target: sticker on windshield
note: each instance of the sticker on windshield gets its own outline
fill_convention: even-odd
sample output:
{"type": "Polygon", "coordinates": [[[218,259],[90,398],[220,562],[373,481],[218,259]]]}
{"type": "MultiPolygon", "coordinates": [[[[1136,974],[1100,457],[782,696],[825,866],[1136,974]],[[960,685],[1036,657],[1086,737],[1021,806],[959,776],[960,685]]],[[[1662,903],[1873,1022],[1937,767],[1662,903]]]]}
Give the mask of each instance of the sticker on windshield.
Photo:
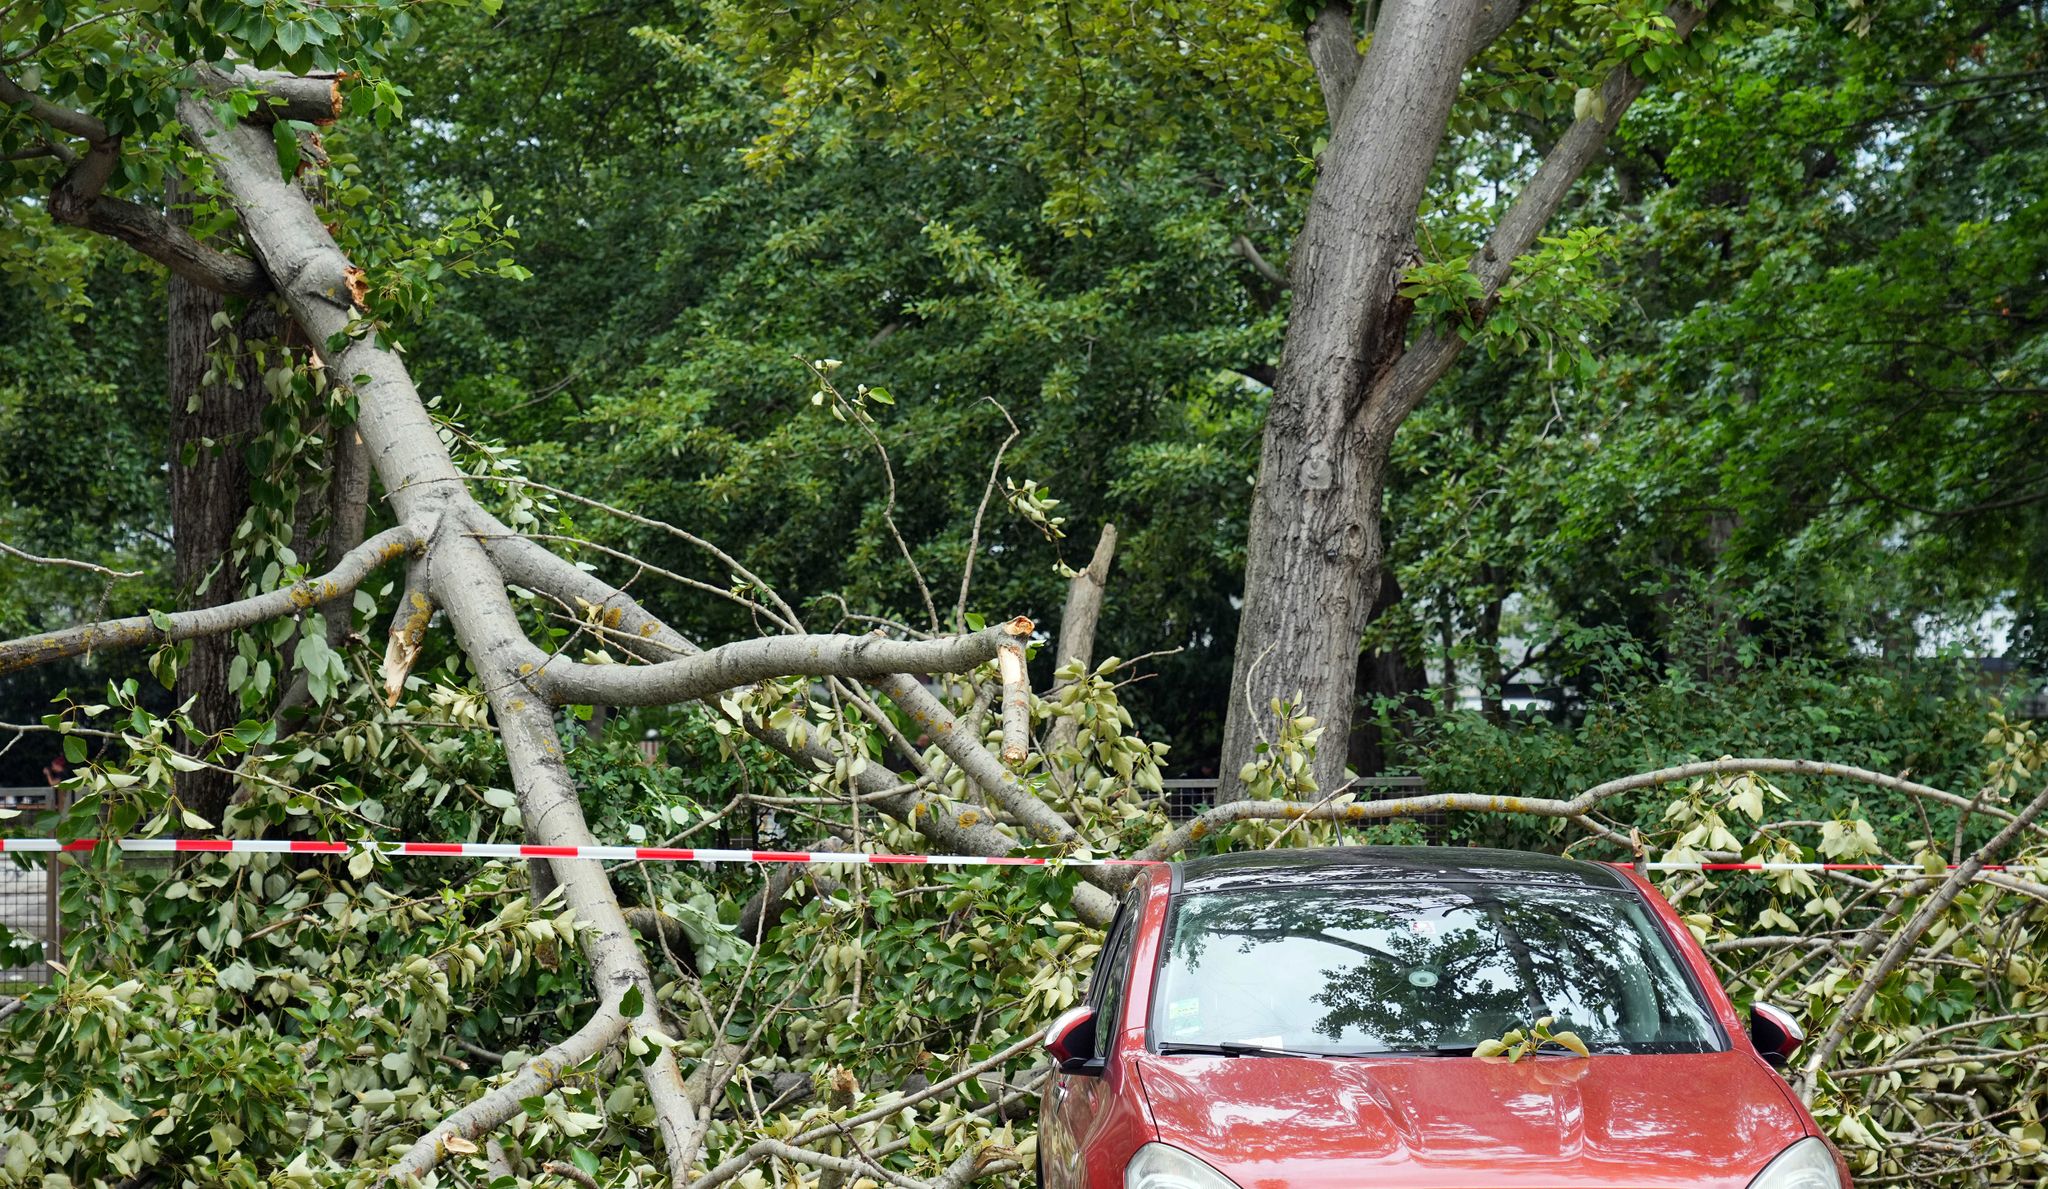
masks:
{"type": "Polygon", "coordinates": [[[1201,1003],[1200,998],[1190,998],[1170,1002],[1168,1006],[1168,1021],[1171,1031],[1177,1035],[1190,1035],[1200,1030],[1201,1003]]]}

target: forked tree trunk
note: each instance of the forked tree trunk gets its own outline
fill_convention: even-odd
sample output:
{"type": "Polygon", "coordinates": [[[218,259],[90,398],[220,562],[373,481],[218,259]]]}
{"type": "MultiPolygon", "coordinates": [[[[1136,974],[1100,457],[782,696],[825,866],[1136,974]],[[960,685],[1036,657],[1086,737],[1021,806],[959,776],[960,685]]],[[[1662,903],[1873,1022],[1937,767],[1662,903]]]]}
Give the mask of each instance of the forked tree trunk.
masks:
{"type": "MultiPolygon", "coordinates": [[[[1329,95],[1342,70],[1321,69],[1334,123],[1290,265],[1293,308],[1269,412],[1250,524],[1244,595],[1224,737],[1219,801],[1242,798],[1238,772],[1275,726],[1268,704],[1276,697],[1294,702],[1340,733],[1350,724],[1359,645],[1381,564],[1380,512],[1392,427],[1381,433],[1358,416],[1373,382],[1400,352],[1410,310],[1398,287],[1414,255],[1413,235],[1419,207],[1475,37],[1484,0],[1406,0],[1380,13],[1370,51],[1347,87],[1329,95]]],[[[1341,780],[1346,752],[1333,741],[1319,750],[1313,772],[1320,787],[1332,790],[1341,780]]],[[[1319,60],[1351,53],[1348,13],[1339,28],[1316,34],[1319,60]]]]}
{"type": "MultiPolygon", "coordinates": [[[[1379,513],[1393,434],[1463,350],[1463,327],[1427,326],[1404,346],[1411,307],[1399,295],[1423,191],[1468,59],[1520,18],[1530,0],[1388,0],[1379,13],[1368,54],[1358,59],[1347,4],[1327,6],[1309,31],[1309,47],[1333,126],[1290,265],[1294,306],[1264,436],[1258,484],[1251,511],[1244,599],[1220,767],[1219,802],[1243,798],[1239,773],[1274,726],[1269,703],[1283,698],[1327,726],[1347,726],[1355,708],[1356,653],[1382,561],[1379,513]]],[[[1625,64],[1611,71],[1588,110],[1561,136],[1469,265],[1480,294],[1466,310],[1469,324],[1484,322],[1519,257],[1529,250],[1645,84],[1625,64]]],[[[1320,788],[1334,791],[1343,775],[1344,749],[1324,745],[1311,770],[1320,788]]],[[[1665,10],[1681,39],[1690,35],[1714,0],[1679,0],[1665,10]]]]}

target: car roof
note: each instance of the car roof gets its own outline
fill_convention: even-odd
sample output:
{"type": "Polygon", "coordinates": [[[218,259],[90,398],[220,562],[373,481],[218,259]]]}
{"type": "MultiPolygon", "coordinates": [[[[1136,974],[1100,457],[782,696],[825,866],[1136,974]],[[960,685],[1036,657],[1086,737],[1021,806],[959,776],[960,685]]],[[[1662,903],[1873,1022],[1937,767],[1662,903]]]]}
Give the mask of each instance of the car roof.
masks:
{"type": "Polygon", "coordinates": [[[1632,887],[1625,875],[1610,866],[1539,853],[1499,849],[1434,846],[1347,846],[1277,849],[1198,858],[1173,865],[1173,891],[1191,893],[1292,886],[1363,885],[1412,882],[1463,883],[1618,890],[1632,887]]]}

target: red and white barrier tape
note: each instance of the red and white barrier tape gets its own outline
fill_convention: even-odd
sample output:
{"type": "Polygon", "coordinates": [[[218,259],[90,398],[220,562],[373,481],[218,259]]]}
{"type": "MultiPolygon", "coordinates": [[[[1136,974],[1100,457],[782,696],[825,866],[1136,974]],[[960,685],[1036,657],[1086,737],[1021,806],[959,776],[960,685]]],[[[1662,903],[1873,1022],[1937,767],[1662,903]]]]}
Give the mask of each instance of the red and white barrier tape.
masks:
{"type": "MultiPolygon", "coordinates": [[[[813,852],[594,845],[574,846],[528,844],[365,841],[361,843],[295,840],[197,839],[119,839],[107,844],[125,853],[270,853],[343,855],[363,850],[394,856],[516,859],[535,858],[581,858],[602,861],[646,861],[716,863],[808,863],[853,865],[1006,866],[1057,866],[1149,865],[1147,860],[1108,858],[1066,858],[953,855],[905,855],[834,851],[813,852]]],[[[97,850],[103,840],[81,839],[68,842],[53,838],[0,839],[0,852],[83,852],[97,850]]]]}
{"type": "MultiPolygon", "coordinates": [[[[151,839],[116,839],[107,844],[125,853],[247,853],[343,855],[363,850],[394,856],[492,858],[496,859],[575,858],[614,862],[635,861],[717,863],[791,863],[852,865],[997,866],[1146,866],[1159,861],[1121,858],[1055,858],[1031,856],[907,855],[836,851],[782,851],[594,845],[586,846],[492,843],[214,839],[151,839]]],[[[1790,873],[1848,872],[1926,875],[1926,869],[1914,863],[1824,863],[1650,862],[1644,868],[1652,872],[1735,872],[1790,873]]],[[[89,852],[101,847],[103,839],[0,838],[0,852],[89,852]]],[[[1981,870],[1995,872],[2007,870],[2003,865],[1988,865],[1981,870]]]]}

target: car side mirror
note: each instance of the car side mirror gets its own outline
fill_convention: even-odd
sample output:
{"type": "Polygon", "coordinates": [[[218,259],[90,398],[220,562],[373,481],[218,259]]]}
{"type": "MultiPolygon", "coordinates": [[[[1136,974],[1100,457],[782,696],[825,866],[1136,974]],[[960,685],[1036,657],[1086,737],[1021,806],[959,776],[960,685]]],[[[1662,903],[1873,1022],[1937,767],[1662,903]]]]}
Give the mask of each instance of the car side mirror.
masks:
{"type": "Polygon", "coordinates": [[[1787,1065],[1794,1051],[1804,1042],[1805,1036],[1802,1028],[1791,1014],[1766,1003],[1754,1003],[1751,1009],[1751,1039],[1759,1054],[1774,1067],[1782,1068],[1787,1065]]]}
{"type": "Polygon", "coordinates": [[[1084,1074],[1101,1073],[1101,1064],[1095,1059],[1096,1013],[1092,1007],[1081,1005],[1070,1009],[1057,1018],[1048,1028],[1042,1046],[1062,1072],[1084,1074]]]}

